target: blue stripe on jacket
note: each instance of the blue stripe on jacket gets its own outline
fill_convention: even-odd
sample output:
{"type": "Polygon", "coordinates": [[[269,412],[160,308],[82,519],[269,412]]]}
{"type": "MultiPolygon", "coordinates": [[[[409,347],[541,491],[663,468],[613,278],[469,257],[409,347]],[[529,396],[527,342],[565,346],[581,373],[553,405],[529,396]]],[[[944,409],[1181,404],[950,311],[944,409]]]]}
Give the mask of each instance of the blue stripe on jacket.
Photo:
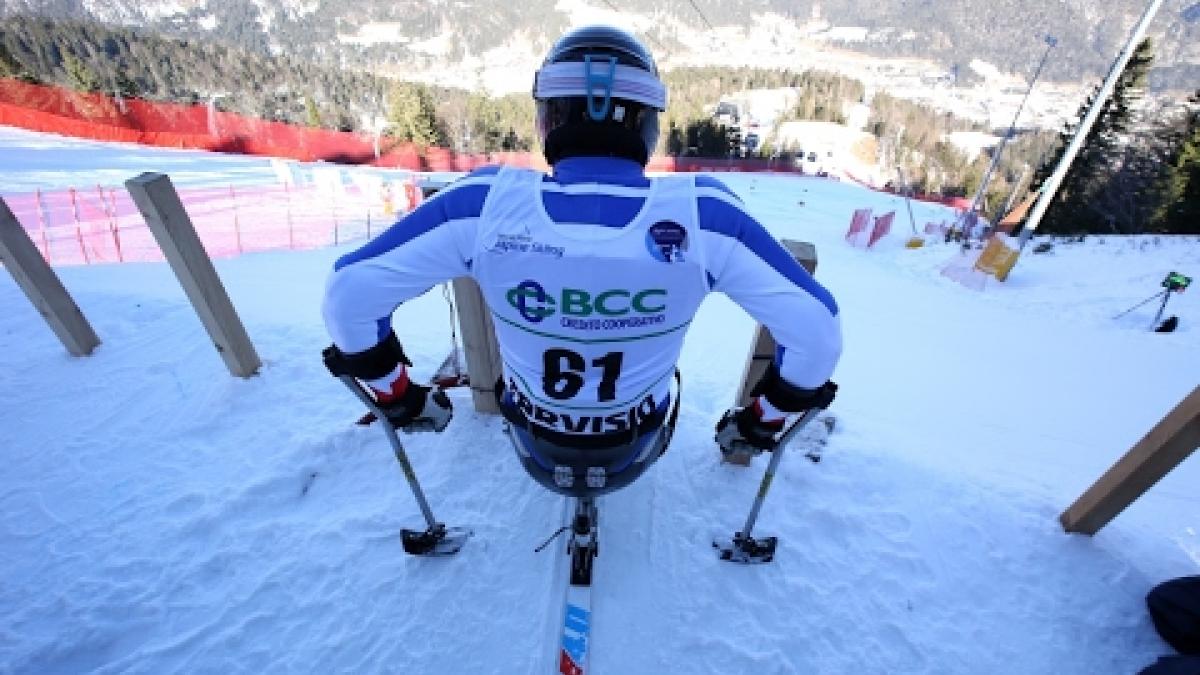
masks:
{"type": "MultiPolygon", "coordinates": [[[[427,201],[367,244],[338,258],[335,269],[380,255],[453,220],[479,218],[490,187],[490,179],[500,168],[492,165],[469,173],[461,186],[451,186],[436,198],[427,201]],[[466,179],[484,179],[477,182],[466,179]]],[[[839,309],[832,295],[812,278],[760,224],[729,200],[701,194],[698,198],[700,229],[736,239],[780,274],[819,300],[834,316],[839,309]]],[[[549,216],[557,222],[585,223],[610,227],[623,227],[639,212],[646,197],[641,195],[584,195],[549,190],[542,195],[549,216]]],[[[547,176],[543,181],[563,186],[590,183],[649,189],[650,182],[637,162],[614,158],[579,157],[562,160],[555,165],[553,176],[547,176]]],[[[695,177],[697,187],[719,191],[735,202],[741,204],[734,192],[718,179],[704,175],[695,177]]],[[[389,320],[385,318],[380,321],[381,338],[387,334],[389,320]]],[[[716,282],[709,274],[710,285],[716,282]]]]}

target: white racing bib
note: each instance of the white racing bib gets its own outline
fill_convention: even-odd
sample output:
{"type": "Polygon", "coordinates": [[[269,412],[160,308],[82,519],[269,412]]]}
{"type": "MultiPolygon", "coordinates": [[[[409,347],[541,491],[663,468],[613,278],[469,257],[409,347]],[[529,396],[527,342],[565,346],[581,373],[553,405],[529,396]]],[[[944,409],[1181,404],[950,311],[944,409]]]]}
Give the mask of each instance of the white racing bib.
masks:
{"type": "Polygon", "coordinates": [[[545,210],[542,197],[542,173],[505,167],[497,175],[481,214],[471,269],[492,312],[504,368],[504,384],[519,407],[531,421],[559,432],[591,434],[626,431],[664,403],[687,328],[709,288],[698,229],[694,180],[690,177],[655,178],[641,211],[623,228],[553,221],[545,210]]]}

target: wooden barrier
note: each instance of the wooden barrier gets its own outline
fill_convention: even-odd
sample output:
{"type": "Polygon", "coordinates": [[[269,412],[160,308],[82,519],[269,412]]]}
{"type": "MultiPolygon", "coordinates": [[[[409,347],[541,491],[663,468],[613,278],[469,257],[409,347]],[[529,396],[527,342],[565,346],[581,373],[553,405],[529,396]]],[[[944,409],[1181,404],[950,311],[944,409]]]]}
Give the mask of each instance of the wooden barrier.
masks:
{"type": "Polygon", "coordinates": [[[0,198],[0,260],[67,350],[74,356],[88,356],[100,342],[96,334],[55,273],[43,257],[6,203],[0,198]]]}
{"type": "Polygon", "coordinates": [[[471,277],[458,277],[452,282],[459,323],[461,328],[469,382],[476,411],[495,415],[500,412],[495,400],[494,385],[501,376],[502,364],[494,328],[486,303],[476,282],[471,277]]]}
{"type": "Polygon", "coordinates": [[[1200,387],[1197,387],[1157,424],[1129,451],[1060,516],[1060,523],[1067,532],[1093,535],[1192,453],[1200,446],[1200,387]]]}
{"type": "Polygon", "coordinates": [[[145,173],[126,182],[126,186],[175,274],[232,375],[243,377],[254,375],[261,366],[261,362],[203,245],[168,176],[156,173],[145,173]]]}
{"type": "MultiPolygon", "coordinates": [[[[743,407],[751,402],[750,390],[760,380],[775,356],[776,342],[767,329],[760,324],[756,329],[755,336],[743,370],[741,381],[734,402],[734,407],[743,407]]],[[[816,247],[810,243],[784,239],[781,243],[810,274],[815,274],[817,263],[816,247]]],[[[748,454],[724,455],[724,461],[744,466],[750,463],[752,456],[748,454]]]]}

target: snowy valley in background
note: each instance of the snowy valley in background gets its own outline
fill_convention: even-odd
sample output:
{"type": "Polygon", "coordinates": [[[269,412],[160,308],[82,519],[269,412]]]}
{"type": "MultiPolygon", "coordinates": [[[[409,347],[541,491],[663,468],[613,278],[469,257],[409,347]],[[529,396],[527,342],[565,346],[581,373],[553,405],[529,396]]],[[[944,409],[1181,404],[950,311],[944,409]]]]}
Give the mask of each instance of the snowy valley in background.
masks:
{"type": "MultiPolygon", "coordinates": [[[[706,300],[684,343],[680,425],[668,453],[639,482],[602,500],[593,625],[592,666],[595,673],[1133,673],[1171,650],[1155,634],[1144,607],[1145,592],[1166,578],[1200,573],[1200,462],[1192,456],[1093,538],[1062,533],[1057,515],[1200,381],[1200,291],[1179,294],[1167,309],[1181,318],[1175,333],[1150,332],[1154,303],[1114,321],[1112,316],[1156,292],[1166,272],[1200,273],[1200,240],[1194,237],[1093,237],[1022,257],[1008,282],[970,290],[939,274],[959,249],[933,240],[915,251],[903,247],[911,232],[904,200],[834,180],[786,175],[719,174],[775,236],[813,242],[819,254],[817,276],[839,299],[847,347],[837,373],[836,428],[816,465],[797,447],[785,457],[757,526],[780,537],[780,552],[770,565],[741,567],[718,561],[709,542],[742,526],[766,459],[744,469],[720,463],[711,428],[734,395],[755,323],[722,295],[706,300]],[[897,211],[893,233],[870,250],[851,247],[842,239],[854,210],[897,211]]],[[[325,370],[318,355],[329,342],[318,313],[325,275],[350,245],[313,251],[256,253],[215,263],[265,366],[255,378],[230,378],[166,263],[56,267],[56,271],[103,342],[90,358],[70,358],[8,274],[0,275],[0,409],[5,467],[0,479],[0,673],[549,673],[562,598],[552,579],[559,547],[532,552],[561,522],[565,502],[525,476],[495,417],[474,414],[467,391],[453,390],[456,418],[444,434],[404,438],[437,518],[476,531],[456,558],[429,560],[404,556],[397,533],[422,519],[380,429],[353,426],[361,406],[325,370]]],[[[180,183],[253,185],[275,179],[268,159],[87,142],[4,129],[0,135],[0,193],[100,182],[115,187],[144,170],[167,171],[180,183]]],[[[420,376],[429,376],[451,349],[450,314],[439,288],[399,308],[393,322],[420,376]]],[[[944,206],[913,202],[914,226],[954,219],[944,206]]]]}

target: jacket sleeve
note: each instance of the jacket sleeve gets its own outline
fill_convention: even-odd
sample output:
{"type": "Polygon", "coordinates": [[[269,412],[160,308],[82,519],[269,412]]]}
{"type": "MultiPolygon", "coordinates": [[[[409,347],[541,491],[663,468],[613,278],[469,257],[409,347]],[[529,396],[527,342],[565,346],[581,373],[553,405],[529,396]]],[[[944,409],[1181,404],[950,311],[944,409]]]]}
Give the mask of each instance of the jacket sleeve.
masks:
{"type": "Polygon", "coordinates": [[[469,273],[476,225],[488,184],[469,177],[424,203],[379,236],[358,249],[338,259],[327,281],[322,307],[323,320],[336,346],[347,354],[361,352],[378,344],[391,330],[391,315],[400,304],[421,294],[435,285],[469,273]]]}
{"type": "Polygon", "coordinates": [[[716,203],[700,204],[701,221],[707,241],[709,271],[713,289],[724,293],[770,330],[778,345],[775,362],[782,378],[792,385],[803,388],[817,388],[830,379],[841,354],[842,341],[838,306],[831,293],[814,279],[755,219],[750,216],[730,197],[710,200],[716,203]]]}

